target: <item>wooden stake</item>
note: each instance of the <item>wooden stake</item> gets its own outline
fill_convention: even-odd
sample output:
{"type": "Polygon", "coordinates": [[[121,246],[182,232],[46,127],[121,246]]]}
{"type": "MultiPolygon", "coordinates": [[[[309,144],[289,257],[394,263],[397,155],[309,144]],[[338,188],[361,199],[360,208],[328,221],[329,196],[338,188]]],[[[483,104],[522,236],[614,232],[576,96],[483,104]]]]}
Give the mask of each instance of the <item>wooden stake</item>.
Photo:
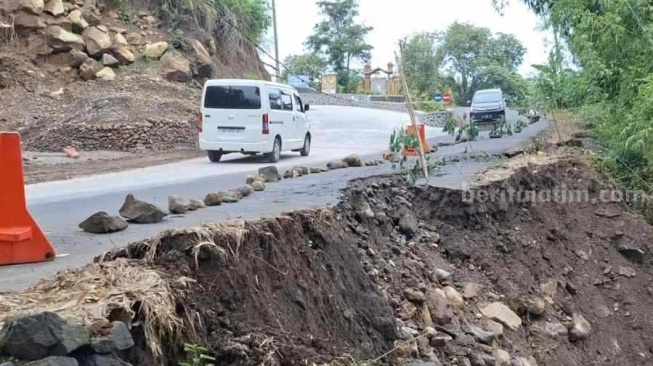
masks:
{"type": "Polygon", "coordinates": [[[407,81],[405,77],[404,70],[403,45],[400,45],[400,53],[401,51],[399,70],[406,96],[407,107],[410,117],[412,125],[417,136],[419,151],[419,156],[420,164],[423,170],[424,178],[428,178],[428,167],[427,167],[424,149],[422,143],[417,126],[416,118],[414,113],[412,100],[407,81]]]}

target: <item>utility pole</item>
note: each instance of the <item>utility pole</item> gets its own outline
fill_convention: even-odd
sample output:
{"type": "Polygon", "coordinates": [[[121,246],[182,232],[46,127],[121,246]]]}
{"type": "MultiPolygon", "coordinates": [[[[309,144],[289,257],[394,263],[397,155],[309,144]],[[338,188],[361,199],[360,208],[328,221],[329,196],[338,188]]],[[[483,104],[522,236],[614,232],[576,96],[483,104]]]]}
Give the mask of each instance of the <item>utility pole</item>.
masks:
{"type": "Polygon", "coordinates": [[[276,0],[271,0],[273,20],[274,40],[275,47],[276,77],[276,81],[279,82],[281,75],[279,56],[278,35],[277,25],[276,6],[276,0]]]}

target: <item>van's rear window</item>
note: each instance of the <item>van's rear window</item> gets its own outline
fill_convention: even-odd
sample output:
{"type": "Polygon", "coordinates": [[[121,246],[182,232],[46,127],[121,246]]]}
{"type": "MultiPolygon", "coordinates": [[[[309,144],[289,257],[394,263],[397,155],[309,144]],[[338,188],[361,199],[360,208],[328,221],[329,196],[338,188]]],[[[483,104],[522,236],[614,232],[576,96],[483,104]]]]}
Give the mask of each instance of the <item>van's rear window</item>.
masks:
{"type": "Polygon", "coordinates": [[[260,109],[261,107],[260,87],[250,86],[207,86],[204,103],[204,108],[219,109],[260,109]]]}

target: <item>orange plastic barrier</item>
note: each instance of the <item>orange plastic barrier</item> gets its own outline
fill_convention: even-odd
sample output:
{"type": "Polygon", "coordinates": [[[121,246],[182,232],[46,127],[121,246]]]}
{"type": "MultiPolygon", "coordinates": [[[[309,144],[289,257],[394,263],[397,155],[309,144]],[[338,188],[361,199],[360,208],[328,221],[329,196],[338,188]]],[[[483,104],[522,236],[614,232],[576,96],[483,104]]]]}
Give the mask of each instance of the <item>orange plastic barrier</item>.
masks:
{"type": "MultiPolygon", "coordinates": [[[[423,150],[425,154],[429,152],[430,148],[426,140],[425,130],[425,126],[422,122],[417,124],[419,138],[421,141],[423,150]]],[[[401,153],[405,156],[419,156],[419,151],[414,148],[404,148],[404,151],[401,153]]],[[[413,126],[409,125],[406,130],[406,134],[411,135],[415,135],[415,131],[413,126]]]]}
{"type": "Polygon", "coordinates": [[[40,262],[55,260],[55,251],[47,238],[27,210],[24,188],[23,166],[20,139],[19,133],[10,132],[0,132],[0,169],[1,175],[0,182],[0,265],[40,262]]]}

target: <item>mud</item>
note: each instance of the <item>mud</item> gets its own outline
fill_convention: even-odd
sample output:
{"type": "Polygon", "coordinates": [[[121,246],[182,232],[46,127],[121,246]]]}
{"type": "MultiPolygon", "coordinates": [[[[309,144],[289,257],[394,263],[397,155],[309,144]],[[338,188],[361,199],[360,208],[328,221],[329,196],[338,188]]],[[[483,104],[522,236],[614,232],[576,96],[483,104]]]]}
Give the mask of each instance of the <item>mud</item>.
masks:
{"type": "Polygon", "coordinates": [[[196,342],[206,345],[222,365],[277,364],[301,364],[339,359],[370,360],[395,350],[380,361],[400,363],[411,357],[451,364],[491,357],[495,347],[505,350],[513,357],[532,357],[540,365],[650,365],[653,361],[649,346],[653,343],[652,294],[650,261],[652,228],[620,202],[604,202],[601,191],[612,188],[578,158],[561,158],[516,165],[507,175],[478,182],[471,190],[477,199],[470,201],[470,192],[426,186],[407,188],[401,177],[387,176],[352,181],[338,206],[330,210],[296,212],[280,217],[165,234],[108,254],[104,259],[130,257],[153,264],[171,275],[189,277],[198,281],[191,291],[180,291],[178,312],[194,326],[196,342]],[[487,324],[477,310],[484,304],[500,300],[520,315],[524,326],[508,331],[490,346],[465,338],[471,324],[483,328],[487,324]],[[462,293],[466,283],[476,284],[481,290],[444,316],[431,310],[428,316],[408,299],[449,285],[462,293]],[[541,192],[563,187],[587,193],[587,201],[574,203],[491,200],[478,201],[481,191],[499,198],[508,189],[541,192]],[[551,338],[540,331],[547,321],[571,327],[572,315],[581,313],[593,327],[588,338],[578,341],[566,334],[551,338]],[[445,347],[416,341],[412,336],[427,331],[432,321],[440,334],[452,335],[453,341],[445,347]],[[527,302],[537,297],[547,300],[541,313],[528,310],[527,302]],[[451,272],[451,280],[438,277],[439,269],[451,272]]]}

